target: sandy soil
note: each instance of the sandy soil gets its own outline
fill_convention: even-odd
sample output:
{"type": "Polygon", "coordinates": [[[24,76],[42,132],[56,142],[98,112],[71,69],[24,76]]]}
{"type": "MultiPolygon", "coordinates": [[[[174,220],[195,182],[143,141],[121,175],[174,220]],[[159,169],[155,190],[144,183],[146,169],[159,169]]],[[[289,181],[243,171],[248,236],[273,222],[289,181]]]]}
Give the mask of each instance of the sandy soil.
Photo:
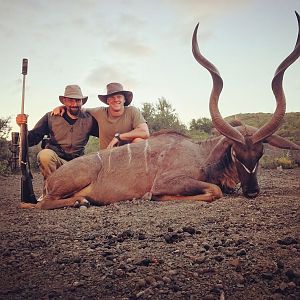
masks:
{"type": "MultiPolygon", "coordinates": [[[[128,201],[108,206],[79,209],[70,208],[50,211],[26,210],[19,210],[19,176],[1,177],[0,185],[1,197],[0,203],[1,243],[0,299],[180,299],[300,299],[300,227],[299,222],[300,190],[300,168],[292,170],[260,170],[261,195],[254,200],[248,200],[241,196],[240,191],[235,195],[225,197],[211,204],[195,202],[160,202],[141,200],[128,201]]],[[[38,195],[41,191],[42,177],[35,173],[34,184],[38,195]]]]}

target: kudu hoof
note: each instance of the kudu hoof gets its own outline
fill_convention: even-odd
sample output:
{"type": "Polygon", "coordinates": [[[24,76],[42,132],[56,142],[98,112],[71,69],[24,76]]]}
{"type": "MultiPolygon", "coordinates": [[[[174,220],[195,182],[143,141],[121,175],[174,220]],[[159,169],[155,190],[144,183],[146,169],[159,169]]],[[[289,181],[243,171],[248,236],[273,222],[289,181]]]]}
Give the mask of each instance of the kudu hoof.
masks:
{"type": "Polygon", "coordinates": [[[86,208],[90,207],[90,203],[87,199],[83,198],[84,199],[80,199],[76,200],[76,201],[73,206],[75,208],[86,208]]]}

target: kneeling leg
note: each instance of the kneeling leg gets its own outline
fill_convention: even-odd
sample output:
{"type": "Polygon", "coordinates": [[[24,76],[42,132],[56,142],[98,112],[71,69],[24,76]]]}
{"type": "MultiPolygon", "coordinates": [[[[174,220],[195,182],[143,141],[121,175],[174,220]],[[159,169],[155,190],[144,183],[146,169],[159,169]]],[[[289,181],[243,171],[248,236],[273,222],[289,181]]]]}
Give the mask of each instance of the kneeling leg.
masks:
{"type": "Polygon", "coordinates": [[[152,199],[165,201],[170,200],[191,200],[211,202],[222,197],[222,192],[220,188],[216,185],[186,177],[179,176],[179,177],[166,178],[158,181],[152,189],[152,199]]]}
{"type": "Polygon", "coordinates": [[[76,207],[84,206],[89,207],[90,205],[89,201],[84,197],[82,196],[74,196],[69,198],[61,199],[54,199],[49,196],[46,195],[42,200],[36,204],[26,203],[23,202],[20,204],[20,208],[29,209],[31,208],[48,210],[66,207],[76,207]]]}

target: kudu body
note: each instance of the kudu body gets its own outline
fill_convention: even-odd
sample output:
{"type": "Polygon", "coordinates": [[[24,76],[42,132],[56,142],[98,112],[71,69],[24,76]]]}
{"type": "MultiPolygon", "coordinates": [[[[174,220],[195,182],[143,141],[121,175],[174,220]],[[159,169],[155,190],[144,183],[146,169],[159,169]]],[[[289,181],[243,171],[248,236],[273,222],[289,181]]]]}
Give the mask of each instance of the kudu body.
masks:
{"type": "Polygon", "coordinates": [[[195,142],[184,136],[174,132],[160,132],[153,135],[146,141],[103,151],[75,159],[62,166],[49,177],[46,183],[47,192],[42,201],[37,204],[24,203],[20,207],[29,208],[53,209],[61,207],[87,205],[87,199],[94,204],[102,205],[135,198],[144,198],[160,200],[190,200],[211,201],[222,197],[222,190],[226,192],[234,189],[239,181],[246,197],[253,198],[259,194],[259,186],[257,180],[257,172],[259,160],[263,154],[263,143],[267,143],[280,148],[287,149],[300,150],[300,146],[274,134],[280,125],[285,113],[285,99],[282,84],[284,72],[300,56],[300,40],[299,36],[300,26],[299,16],[296,12],[299,27],[297,43],[294,50],[278,67],[272,82],[272,87],[277,103],[275,113],[269,122],[259,129],[244,125],[233,127],[223,119],[218,109],[218,101],[222,88],[223,83],[218,71],[209,61],[202,56],[199,50],[196,37],[198,24],[194,32],[192,46],[194,56],[197,61],[210,72],[213,80],[213,86],[209,104],[212,121],[215,127],[222,135],[200,142],[195,142]]]}

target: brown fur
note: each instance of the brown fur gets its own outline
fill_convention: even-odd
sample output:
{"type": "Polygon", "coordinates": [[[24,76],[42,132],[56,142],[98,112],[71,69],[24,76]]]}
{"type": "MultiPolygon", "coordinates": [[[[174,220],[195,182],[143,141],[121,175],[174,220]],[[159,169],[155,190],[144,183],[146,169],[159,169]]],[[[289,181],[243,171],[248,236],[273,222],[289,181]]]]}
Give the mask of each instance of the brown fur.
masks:
{"type": "MultiPolygon", "coordinates": [[[[125,200],[145,197],[160,200],[185,200],[212,201],[223,196],[220,187],[225,190],[230,190],[234,188],[236,183],[244,179],[238,174],[236,166],[230,155],[231,148],[234,147],[236,152],[240,146],[222,136],[197,143],[175,132],[169,133],[160,132],[159,134],[152,136],[149,140],[134,144],[130,144],[75,159],[62,166],[47,179],[46,186],[47,193],[42,201],[36,205],[23,205],[23,208],[32,208],[51,209],[69,206],[86,205],[84,198],[97,205],[103,205],[125,200]]],[[[239,127],[242,132],[245,127],[239,127]]]]}

